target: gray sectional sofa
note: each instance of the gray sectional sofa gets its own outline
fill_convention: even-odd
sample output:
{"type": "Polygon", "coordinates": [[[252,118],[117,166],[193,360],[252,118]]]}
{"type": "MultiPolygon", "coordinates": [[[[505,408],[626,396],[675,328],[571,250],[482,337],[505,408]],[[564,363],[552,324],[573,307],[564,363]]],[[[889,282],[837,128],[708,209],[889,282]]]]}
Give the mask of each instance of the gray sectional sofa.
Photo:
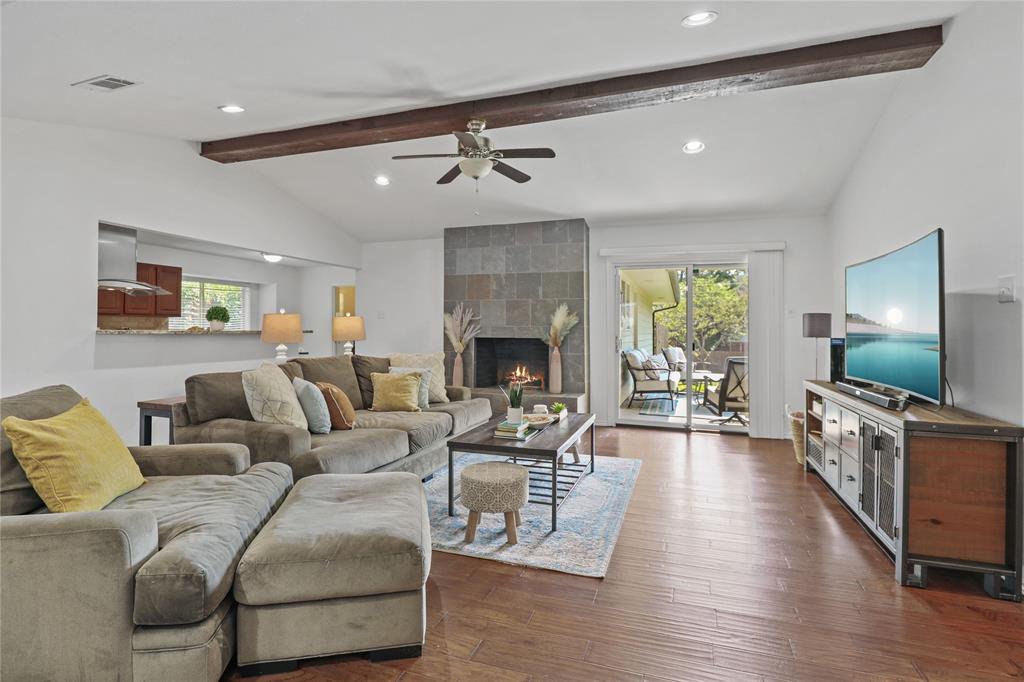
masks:
{"type": "Polygon", "coordinates": [[[240,372],[215,373],[195,375],[186,380],[186,403],[174,413],[175,439],[176,443],[239,443],[247,446],[253,462],[282,462],[291,466],[296,479],[320,473],[352,474],[373,472],[406,471],[425,479],[446,463],[446,440],[491,419],[491,404],[485,399],[471,399],[468,388],[446,387],[449,402],[432,404],[421,412],[375,412],[368,409],[372,404],[371,372],[388,372],[388,359],[357,355],[296,359],[281,366],[289,377],[298,376],[310,381],[334,384],[345,392],[356,410],[355,429],[335,430],[327,434],[312,434],[305,430],[285,425],[260,423],[253,420],[243,392],[240,372]]]}

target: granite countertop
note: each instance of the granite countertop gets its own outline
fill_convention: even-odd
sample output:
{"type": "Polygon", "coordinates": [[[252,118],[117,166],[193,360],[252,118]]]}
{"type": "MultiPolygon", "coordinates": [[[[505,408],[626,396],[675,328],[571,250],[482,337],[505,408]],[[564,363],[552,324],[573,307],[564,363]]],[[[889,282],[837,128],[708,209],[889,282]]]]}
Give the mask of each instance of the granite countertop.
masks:
{"type": "Polygon", "coordinates": [[[97,329],[96,334],[101,335],[170,336],[227,336],[256,335],[260,334],[260,330],[225,330],[214,332],[208,330],[198,331],[172,330],[117,329],[97,329]]]}

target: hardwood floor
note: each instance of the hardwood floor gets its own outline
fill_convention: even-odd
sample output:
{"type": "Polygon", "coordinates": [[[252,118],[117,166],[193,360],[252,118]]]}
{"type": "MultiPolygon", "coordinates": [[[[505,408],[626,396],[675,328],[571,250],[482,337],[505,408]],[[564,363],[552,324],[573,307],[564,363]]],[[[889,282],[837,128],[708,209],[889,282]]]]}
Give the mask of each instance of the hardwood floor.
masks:
{"type": "Polygon", "coordinates": [[[297,681],[340,680],[423,681],[638,680],[930,680],[937,681],[1024,679],[1024,607],[986,597],[977,578],[932,570],[929,590],[902,588],[893,581],[893,565],[818,479],[795,464],[790,442],[622,427],[600,430],[597,449],[601,455],[639,458],[644,462],[606,578],[598,580],[435,552],[428,587],[428,634],[422,658],[373,664],[361,657],[336,657],[304,663],[297,672],[260,679],[297,681]]]}

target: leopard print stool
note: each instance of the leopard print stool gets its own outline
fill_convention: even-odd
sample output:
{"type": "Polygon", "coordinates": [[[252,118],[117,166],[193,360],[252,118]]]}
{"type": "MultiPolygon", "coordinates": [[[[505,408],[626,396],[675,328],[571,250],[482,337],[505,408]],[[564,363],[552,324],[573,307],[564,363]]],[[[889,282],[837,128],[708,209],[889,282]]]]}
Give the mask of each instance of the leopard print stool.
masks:
{"type": "Polygon", "coordinates": [[[460,479],[462,504],[470,511],[466,532],[465,540],[468,544],[473,542],[481,513],[503,513],[505,517],[506,531],[509,544],[518,544],[517,527],[521,521],[519,511],[527,503],[529,472],[524,466],[500,462],[486,462],[469,465],[462,470],[460,479]]]}

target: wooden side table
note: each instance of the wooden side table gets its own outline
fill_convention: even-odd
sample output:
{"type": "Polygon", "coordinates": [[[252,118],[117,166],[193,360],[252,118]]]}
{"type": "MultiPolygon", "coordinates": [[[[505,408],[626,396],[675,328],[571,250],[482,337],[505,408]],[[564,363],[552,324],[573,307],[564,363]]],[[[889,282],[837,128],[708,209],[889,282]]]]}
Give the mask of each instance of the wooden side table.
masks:
{"type": "Polygon", "coordinates": [[[140,401],[136,404],[139,409],[139,445],[152,445],[152,421],[154,417],[162,417],[168,419],[169,444],[174,444],[173,405],[185,402],[185,396],[177,396],[173,397],[140,401]]]}

